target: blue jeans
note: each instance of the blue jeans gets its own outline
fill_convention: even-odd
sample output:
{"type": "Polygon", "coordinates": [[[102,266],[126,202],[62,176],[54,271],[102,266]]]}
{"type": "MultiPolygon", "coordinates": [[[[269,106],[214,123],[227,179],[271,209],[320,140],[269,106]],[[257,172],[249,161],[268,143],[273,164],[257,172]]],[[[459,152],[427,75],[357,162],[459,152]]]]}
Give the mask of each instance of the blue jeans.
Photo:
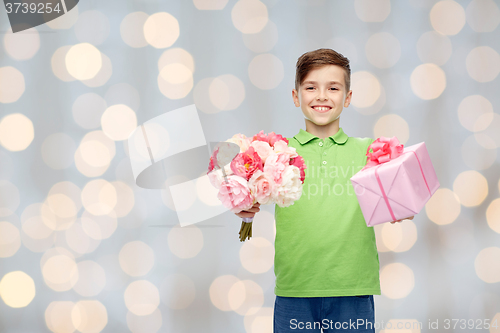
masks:
{"type": "Polygon", "coordinates": [[[359,333],[364,332],[375,333],[375,316],[373,295],[364,295],[361,296],[319,297],[286,297],[276,296],[274,308],[274,333],[301,332],[355,332],[359,333]]]}

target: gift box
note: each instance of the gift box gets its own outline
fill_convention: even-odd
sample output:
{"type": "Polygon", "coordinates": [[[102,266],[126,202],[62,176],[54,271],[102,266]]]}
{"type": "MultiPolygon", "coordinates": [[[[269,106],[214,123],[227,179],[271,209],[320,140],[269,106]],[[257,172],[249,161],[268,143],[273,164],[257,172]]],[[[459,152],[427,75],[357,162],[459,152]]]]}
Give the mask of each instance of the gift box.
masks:
{"type": "Polygon", "coordinates": [[[383,223],[403,219],[417,214],[436,191],[440,185],[424,142],[404,148],[402,154],[398,157],[360,171],[350,178],[367,226],[372,226],[383,223]]]}

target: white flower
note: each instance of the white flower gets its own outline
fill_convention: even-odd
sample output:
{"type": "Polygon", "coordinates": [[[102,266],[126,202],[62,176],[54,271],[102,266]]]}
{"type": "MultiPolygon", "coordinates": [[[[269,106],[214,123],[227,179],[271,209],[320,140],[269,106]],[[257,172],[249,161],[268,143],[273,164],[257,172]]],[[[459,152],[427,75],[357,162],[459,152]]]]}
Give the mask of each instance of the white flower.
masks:
{"type": "MultiPolygon", "coordinates": [[[[221,185],[221,183],[225,181],[224,178],[223,174],[222,169],[218,168],[215,168],[214,170],[209,173],[208,172],[208,177],[211,184],[218,189],[220,189],[221,185]]],[[[229,164],[227,164],[224,168],[224,170],[226,174],[226,176],[229,176],[234,174],[231,169],[229,164]]]]}
{"type": "Polygon", "coordinates": [[[287,207],[293,204],[295,200],[297,200],[301,197],[302,193],[302,188],[303,186],[300,180],[300,170],[297,166],[289,165],[284,169],[282,176],[282,181],[280,185],[276,187],[275,193],[273,193],[273,201],[280,207],[287,207]]]}

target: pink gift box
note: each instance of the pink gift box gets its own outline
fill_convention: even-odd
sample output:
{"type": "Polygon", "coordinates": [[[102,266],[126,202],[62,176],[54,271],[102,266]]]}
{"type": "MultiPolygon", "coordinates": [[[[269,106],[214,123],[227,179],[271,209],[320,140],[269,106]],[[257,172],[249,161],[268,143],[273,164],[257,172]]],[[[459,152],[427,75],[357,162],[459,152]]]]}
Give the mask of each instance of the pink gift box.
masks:
{"type": "Polygon", "coordinates": [[[350,178],[352,183],[367,226],[372,226],[383,223],[403,219],[417,214],[440,186],[434,169],[424,142],[404,148],[402,155],[385,163],[360,171],[350,178]]]}

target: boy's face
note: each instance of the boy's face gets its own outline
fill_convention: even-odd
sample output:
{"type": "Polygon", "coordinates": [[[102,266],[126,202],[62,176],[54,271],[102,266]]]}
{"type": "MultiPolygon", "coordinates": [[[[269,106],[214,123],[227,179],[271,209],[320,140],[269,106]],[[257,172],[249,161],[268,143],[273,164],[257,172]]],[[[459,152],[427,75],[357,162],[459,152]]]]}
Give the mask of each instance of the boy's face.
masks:
{"type": "Polygon", "coordinates": [[[352,91],[347,92],[345,89],[345,72],[342,67],[335,65],[327,65],[310,71],[303,81],[298,91],[293,89],[292,94],[295,106],[301,108],[305,118],[317,126],[323,126],[328,125],[335,121],[337,121],[344,107],[348,107],[351,101],[352,91]],[[324,108],[320,108],[320,106],[326,107],[326,112],[324,108]]]}

